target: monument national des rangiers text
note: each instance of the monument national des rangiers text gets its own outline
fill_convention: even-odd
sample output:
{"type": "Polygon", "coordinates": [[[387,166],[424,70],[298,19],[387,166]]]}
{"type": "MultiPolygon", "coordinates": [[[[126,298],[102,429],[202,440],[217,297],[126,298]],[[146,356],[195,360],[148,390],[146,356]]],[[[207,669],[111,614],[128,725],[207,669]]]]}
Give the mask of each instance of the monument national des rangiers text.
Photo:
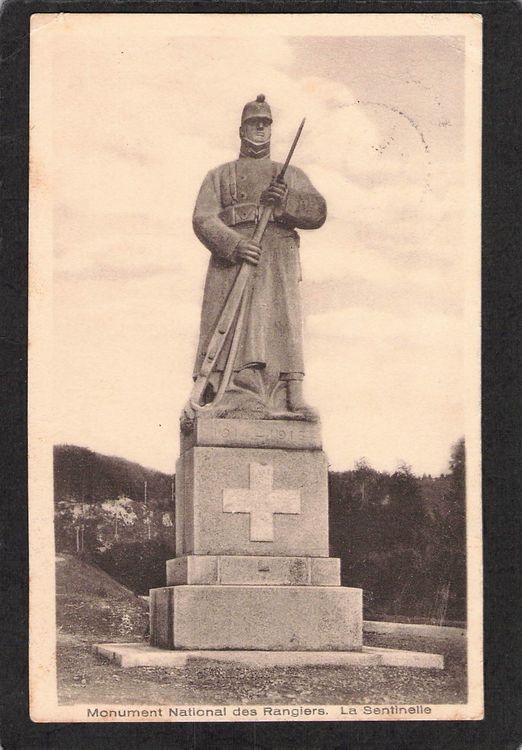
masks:
{"type": "Polygon", "coordinates": [[[270,160],[272,112],[263,95],[243,107],[239,131],[240,157],[209,172],[200,188],[193,215],[194,232],[211,254],[204,293],[193,390],[182,416],[181,454],[176,467],[176,558],[167,562],[167,586],[151,592],[151,645],[172,649],[213,650],[346,651],[362,649],[362,590],[340,587],[339,559],[329,558],[328,527],[327,462],[321,447],[320,425],[316,411],[304,401],[302,387],[304,374],[298,229],[318,230],[326,220],[326,202],[302,171],[290,163],[280,164],[270,160]]]}

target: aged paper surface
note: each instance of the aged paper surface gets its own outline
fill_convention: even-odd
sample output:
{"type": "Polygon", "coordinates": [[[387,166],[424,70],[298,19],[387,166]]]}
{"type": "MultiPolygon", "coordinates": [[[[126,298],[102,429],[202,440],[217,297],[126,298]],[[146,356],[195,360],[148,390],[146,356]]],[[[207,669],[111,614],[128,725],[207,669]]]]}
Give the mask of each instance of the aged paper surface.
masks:
{"type": "MultiPolygon", "coordinates": [[[[133,721],[368,720],[481,719],[483,710],[480,473],[480,235],[481,17],[463,14],[291,15],[36,14],[31,25],[29,486],[30,494],[30,653],[31,717],[37,722],[133,721]],[[377,471],[391,475],[403,461],[417,478],[448,475],[449,450],[464,435],[466,444],[467,618],[447,629],[453,639],[467,637],[461,690],[446,686],[414,697],[423,670],[382,668],[379,684],[355,696],[347,687],[361,678],[347,667],[337,673],[335,690],[326,673],[313,691],[274,692],[265,673],[266,689],[230,691],[232,681],[253,679],[235,672],[173,676],[173,670],[123,669],[88,654],[97,633],[73,627],[93,602],[80,602],[72,582],[57,593],[55,567],[93,563],[83,538],[85,524],[76,518],[94,498],[67,498],[71,515],[69,547],[60,547],[53,503],[53,446],[79,446],[172,475],[178,450],[178,417],[190,389],[207,255],[192,233],[191,216],[198,188],[209,169],[237,157],[241,106],[264,91],[273,111],[272,157],[282,161],[302,116],[308,122],[294,159],[327,199],[329,214],[324,228],[301,236],[305,325],[306,395],[321,413],[324,445],[333,472],[348,472],[362,456],[377,471]],[[57,681],[57,645],[64,648],[64,677],[57,681]],[[401,680],[412,678],[413,693],[405,692],[401,680]],[[58,610],[69,596],[77,609],[58,610]],[[212,674],[214,694],[205,684],[212,674]]],[[[106,497],[114,539],[121,541],[130,506],[106,497]]],[[[113,541],[97,540],[96,554],[106,553],[113,541]]],[[[121,613],[120,635],[125,636],[130,614],[121,613]]],[[[167,535],[171,515],[162,514],[167,535]]],[[[425,651],[438,649],[433,637],[425,651]]]]}

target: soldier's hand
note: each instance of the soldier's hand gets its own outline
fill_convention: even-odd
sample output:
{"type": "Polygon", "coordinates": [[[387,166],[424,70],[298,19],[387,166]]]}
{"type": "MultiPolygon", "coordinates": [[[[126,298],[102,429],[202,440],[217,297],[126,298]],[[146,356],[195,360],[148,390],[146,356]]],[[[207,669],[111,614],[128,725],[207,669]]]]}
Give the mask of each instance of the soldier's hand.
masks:
{"type": "Polygon", "coordinates": [[[261,247],[248,240],[241,240],[236,247],[234,252],[237,262],[243,261],[247,262],[255,266],[257,266],[259,262],[261,247]]]}
{"type": "Polygon", "coordinates": [[[277,208],[280,208],[286,198],[288,191],[288,187],[285,182],[275,179],[270,184],[268,188],[264,190],[261,196],[260,201],[262,205],[271,205],[277,208]]]}

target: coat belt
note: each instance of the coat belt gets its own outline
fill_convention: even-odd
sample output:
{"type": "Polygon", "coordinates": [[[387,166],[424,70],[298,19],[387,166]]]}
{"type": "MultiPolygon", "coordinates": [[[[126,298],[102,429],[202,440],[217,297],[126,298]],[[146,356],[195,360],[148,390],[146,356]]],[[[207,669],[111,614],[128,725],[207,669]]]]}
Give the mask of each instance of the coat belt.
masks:
{"type": "Polygon", "coordinates": [[[250,222],[257,223],[261,213],[262,207],[255,203],[241,203],[228,206],[220,212],[219,217],[227,226],[234,226],[238,224],[246,223],[250,222]]]}

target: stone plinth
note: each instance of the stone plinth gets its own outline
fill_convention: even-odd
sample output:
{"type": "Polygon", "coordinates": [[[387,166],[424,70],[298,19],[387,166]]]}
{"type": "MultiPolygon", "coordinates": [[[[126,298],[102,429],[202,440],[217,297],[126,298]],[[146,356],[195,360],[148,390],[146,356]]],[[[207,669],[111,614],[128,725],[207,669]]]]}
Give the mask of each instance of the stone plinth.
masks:
{"type": "Polygon", "coordinates": [[[163,648],[187,650],[217,650],[221,649],[283,651],[341,651],[362,650],[362,590],[349,588],[312,586],[182,585],[151,590],[151,645],[163,648]]]}
{"type": "Polygon", "coordinates": [[[328,557],[328,517],[327,462],[324,453],[319,450],[294,450],[224,447],[193,447],[185,452],[179,460],[176,469],[176,555],[239,555],[328,557]]]}
{"type": "Polygon", "coordinates": [[[321,449],[320,425],[298,421],[211,419],[197,419],[190,434],[182,434],[181,453],[176,472],[176,558],[167,562],[167,586],[150,591],[151,644],[102,644],[94,647],[97,652],[125,666],[185,667],[195,662],[223,661],[253,667],[316,665],[401,666],[424,668],[443,668],[441,655],[363,647],[362,589],[340,587],[340,560],[328,557],[327,460],[321,449]]]}
{"type": "Polygon", "coordinates": [[[310,422],[281,420],[212,419],[206,418],[200,418],[195,421],[193,430],[187,434],[181,433],[181,455],[191,448],[196,446],[205,447],[280,448],[291,450],[300,450],[304,449],[317,450],[322,449],[321,430],[319,422],[310,422]]]}

